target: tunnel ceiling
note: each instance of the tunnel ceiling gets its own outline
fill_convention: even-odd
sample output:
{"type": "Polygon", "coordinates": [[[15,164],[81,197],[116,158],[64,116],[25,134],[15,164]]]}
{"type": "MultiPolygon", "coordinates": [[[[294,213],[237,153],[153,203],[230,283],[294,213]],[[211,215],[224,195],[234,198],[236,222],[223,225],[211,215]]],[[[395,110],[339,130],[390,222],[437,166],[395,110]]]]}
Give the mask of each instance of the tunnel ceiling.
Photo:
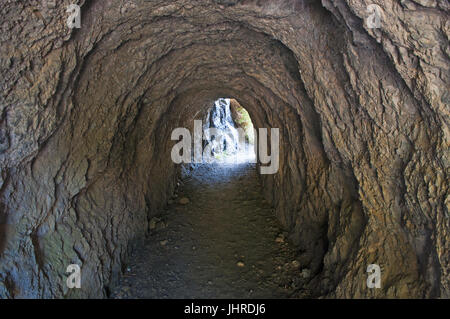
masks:
{"type": "Polygon", "coordinates": [[[349,297],[424,297],[449,296],[449,217],[448,213],[449,79],[449,6],[447,1],[376,1],[383,10],[381,27],[373,30],[366,25],[368,1],[323,0],[319,1],[284,0],[270,1],[207,0],[203,1],[92,1],[45,1],[8,1],[0,4],[0,49],[1,61],[0,130],[0,297],[105,297],[108,286],[117,281],[123,263],[146,232],[150,218],[163,208],[174,189],[179,169],[170,161],[170,132],[177,127],[192,127],[194,119],[201,119],[216,98],[234,97],[248,110],[256,127],[279,127],[281,135],[280,172],[261,177],[265,193],[273,206],[276,215],[301,253],[301,261],[313,271],[316,296],[349,297]],[[61,282],[68,264],[81,263],[89,286],[79,292],[69,291],[61,282]],[[369,292],[365,287],[366,267],[373,263],[382,265],[386,286],[369,292]],[[81,29],[68,29],[66,8],[71,2],[81,5],[81,29]]]}

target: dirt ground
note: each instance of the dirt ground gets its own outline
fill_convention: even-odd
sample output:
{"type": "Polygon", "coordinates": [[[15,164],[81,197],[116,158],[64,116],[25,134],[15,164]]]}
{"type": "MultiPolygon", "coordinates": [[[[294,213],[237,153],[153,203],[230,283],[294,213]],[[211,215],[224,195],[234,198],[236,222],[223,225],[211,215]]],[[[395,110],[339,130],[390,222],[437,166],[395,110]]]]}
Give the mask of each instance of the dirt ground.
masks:
{"type": "Polygon", "coordinates": [[[112,290],[111,298],[282,298],[305,297],[309,294],[301,288],[309,276],[308,271],[299,268],[294,247],[288,243],[279,225],[269,204],[264,200],[254,164],[247,163],[235,164],[224,164],[215,163],[200,165],[181,181],[177,196],[170,201],[167,210],[151,222],[151,232],[143,248],[133,255],[128,268],[117,287],[112,290]]]}

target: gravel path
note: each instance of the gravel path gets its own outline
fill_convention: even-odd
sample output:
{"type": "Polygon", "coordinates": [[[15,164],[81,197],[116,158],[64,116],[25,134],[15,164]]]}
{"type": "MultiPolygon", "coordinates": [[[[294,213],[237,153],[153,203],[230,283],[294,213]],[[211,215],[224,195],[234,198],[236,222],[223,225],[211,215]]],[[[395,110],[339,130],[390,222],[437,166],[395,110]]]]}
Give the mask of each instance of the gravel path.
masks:
{"type": "Polygon", "coordinates": [[[298,288],[302,286],[305,275],[299,269],[294,248],[286,242],[269,204],[264,200],[254,164],[219,164],[202,164],[183,180],[178,192],[178,197],[173,200],[159,218],[152,219],[152,232],[145,244],[131,259],[129,267],[118,285],[112,292],[111,298],[285,298],[305,296],[305,292],[300,293],[298,288]]]}

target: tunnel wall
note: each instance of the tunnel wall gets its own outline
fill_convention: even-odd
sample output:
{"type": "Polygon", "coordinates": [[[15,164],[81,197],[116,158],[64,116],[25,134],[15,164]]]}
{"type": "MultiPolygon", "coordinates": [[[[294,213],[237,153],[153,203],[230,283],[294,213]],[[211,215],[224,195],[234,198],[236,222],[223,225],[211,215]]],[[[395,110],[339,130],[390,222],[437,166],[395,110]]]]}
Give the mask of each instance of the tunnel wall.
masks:
{"type": "Polygon", "coordinates": [[[256,127],[279,127],[281,133],[280,172],[260,177],[265,194],[280,221],[299,250],[301,265],[314,273],[311,283],[317,296],[342,297],[449,297],[448,132],[448,3],[444,1],[377,1],[383,9],[381,29],[369,29],[365,23],[368,1],[189,1],[164,3],[149,1],[82,1],[82,28],[70,30],[66,25],[66,2],[55,5],[38,1],[10,1],[1,5],[0,41],[2,88],[0,108],[0,297],[105,297],[126,264],[127,257],[145,236],[149,220],[162,209],[175,188],[178,171],[170,159],[170,132],[176,127],[190,127],[217,97],[235,97],[249,112],[256,127]],[[65,285],[66,267],[73,262],[82,265],[82,289],[69,290],[65,285]],[[383,288],[372,290],[366,288],[367,265],[375,262],[382,267],[383,288]]]}

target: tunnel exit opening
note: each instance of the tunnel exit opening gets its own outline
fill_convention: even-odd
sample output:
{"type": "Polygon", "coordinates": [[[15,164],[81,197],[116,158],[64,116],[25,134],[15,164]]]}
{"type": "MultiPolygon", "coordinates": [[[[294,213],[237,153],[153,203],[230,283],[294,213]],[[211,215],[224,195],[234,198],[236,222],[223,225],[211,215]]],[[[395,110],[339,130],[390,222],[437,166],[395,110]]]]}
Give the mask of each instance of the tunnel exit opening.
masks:
{"type": "Polygon", "coordinates": [[[255,140],[255,136],[254,127],[249,114],[245,108],[241,106],[237,100],[230,98],[218,98],[208,110],[205,118],[203,122],[203,155],[203,160],[210,163],[212,162],[232,164],[233,163],[256,163],[255,140]]]}

